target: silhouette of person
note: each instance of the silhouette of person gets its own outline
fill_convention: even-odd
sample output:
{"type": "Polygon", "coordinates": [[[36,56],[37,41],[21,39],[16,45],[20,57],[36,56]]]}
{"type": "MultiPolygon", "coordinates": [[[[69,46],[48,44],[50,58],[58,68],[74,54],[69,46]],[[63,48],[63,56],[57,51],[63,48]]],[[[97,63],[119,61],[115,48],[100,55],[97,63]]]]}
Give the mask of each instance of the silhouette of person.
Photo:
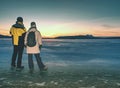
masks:
{"type": "Polygon", "coordinates": [[[21,17],[17,17],[17,19],[16,24],[12,25],[11,30],[10,28],[10,33],[12,37],[13,48],[13,52],[12,57],[11,66],[12,68],[16,68],[21,69],[25,67],[20,65],[23,63],[22,62],[22,56],[24,48],[24,39],[26,31],[26,27],[25,29],[23,22],[23,18],[21,17]],[[17,62],[16,60],[17,57],[17,62]]]}
{"type": "Polygon", "coordinates": [[[42,61],[40,56],[40,52],[42,45],[42,38],[41,33],[37,30],[36,25],[36,23],[35,22],[31,22],[31,26],[27,32],[25,38],[25,42],[24,42],[26,47],[26,51],[28,55],[28,63],[30,71],[33,71],[34,69],[34,65],[32,57],[33,59],[33,54],[35,56],[38,66],[40,70],[47,70],[47,66],[44,65],[42,61]],[[28,34],[31,32],[35,32],[35,37],[36,45],[32,47],[28,46],[27,43],[28,39],[27,41],[28,34]]]}

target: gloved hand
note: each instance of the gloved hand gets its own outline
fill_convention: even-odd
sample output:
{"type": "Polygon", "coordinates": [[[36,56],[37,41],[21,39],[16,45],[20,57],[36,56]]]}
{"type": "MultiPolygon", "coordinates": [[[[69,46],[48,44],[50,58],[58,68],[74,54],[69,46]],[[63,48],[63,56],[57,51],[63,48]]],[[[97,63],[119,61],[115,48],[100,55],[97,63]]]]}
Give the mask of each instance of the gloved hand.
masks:
{"type": "Polygon", "coordinates": [[[43,45],[39,45],[39,49],[41,50],[42,46],[43,45]]]}

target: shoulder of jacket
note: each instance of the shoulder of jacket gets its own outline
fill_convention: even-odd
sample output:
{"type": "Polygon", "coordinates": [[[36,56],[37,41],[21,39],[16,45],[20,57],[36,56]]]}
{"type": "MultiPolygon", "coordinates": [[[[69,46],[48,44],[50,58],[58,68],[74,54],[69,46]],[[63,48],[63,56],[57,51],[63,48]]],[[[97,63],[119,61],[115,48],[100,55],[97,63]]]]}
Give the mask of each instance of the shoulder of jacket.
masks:
{"type": "Polygon", "coordinates": [[[40,33],[37,29],[36,31],[39,33],[40,33]]]}

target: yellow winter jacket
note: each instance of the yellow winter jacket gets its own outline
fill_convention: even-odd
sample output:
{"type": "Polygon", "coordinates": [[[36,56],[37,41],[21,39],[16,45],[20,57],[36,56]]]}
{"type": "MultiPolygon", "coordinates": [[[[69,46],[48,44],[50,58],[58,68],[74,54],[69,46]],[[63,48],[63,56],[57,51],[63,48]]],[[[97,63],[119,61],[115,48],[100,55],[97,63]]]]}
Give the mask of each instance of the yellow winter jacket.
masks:
{"type": "Polygon", "coordinates": [[[13,41],[13,45],[20,45],[18,44],[22,42],[20,41],[23,41],[24,44],[24,39],[22,37],[24,36],[22,35],[26,33],[26,30],[24,26],[21,22],[18,22],[18,24],[13,25],[10,30],[10,34],[12,35],[13,41]],[[21,40],[21,39],[22,39],[23,40],[21,40]]]}

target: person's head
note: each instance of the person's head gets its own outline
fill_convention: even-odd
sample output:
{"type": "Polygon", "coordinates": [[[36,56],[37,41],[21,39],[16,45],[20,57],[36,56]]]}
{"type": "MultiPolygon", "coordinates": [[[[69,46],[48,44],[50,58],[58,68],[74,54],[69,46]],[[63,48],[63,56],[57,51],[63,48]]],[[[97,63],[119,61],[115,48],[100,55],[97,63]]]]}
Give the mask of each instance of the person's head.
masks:
{"type": "Polygon", "coordinates": [[[35,22],[31,22],[31,27],[36,27],[36,23],[35,22]]]}
{"type": "Polygon", "coordinates": [[[17,22],[23,22],[23,18],[21,17],[17,17],[17,22]]]}

